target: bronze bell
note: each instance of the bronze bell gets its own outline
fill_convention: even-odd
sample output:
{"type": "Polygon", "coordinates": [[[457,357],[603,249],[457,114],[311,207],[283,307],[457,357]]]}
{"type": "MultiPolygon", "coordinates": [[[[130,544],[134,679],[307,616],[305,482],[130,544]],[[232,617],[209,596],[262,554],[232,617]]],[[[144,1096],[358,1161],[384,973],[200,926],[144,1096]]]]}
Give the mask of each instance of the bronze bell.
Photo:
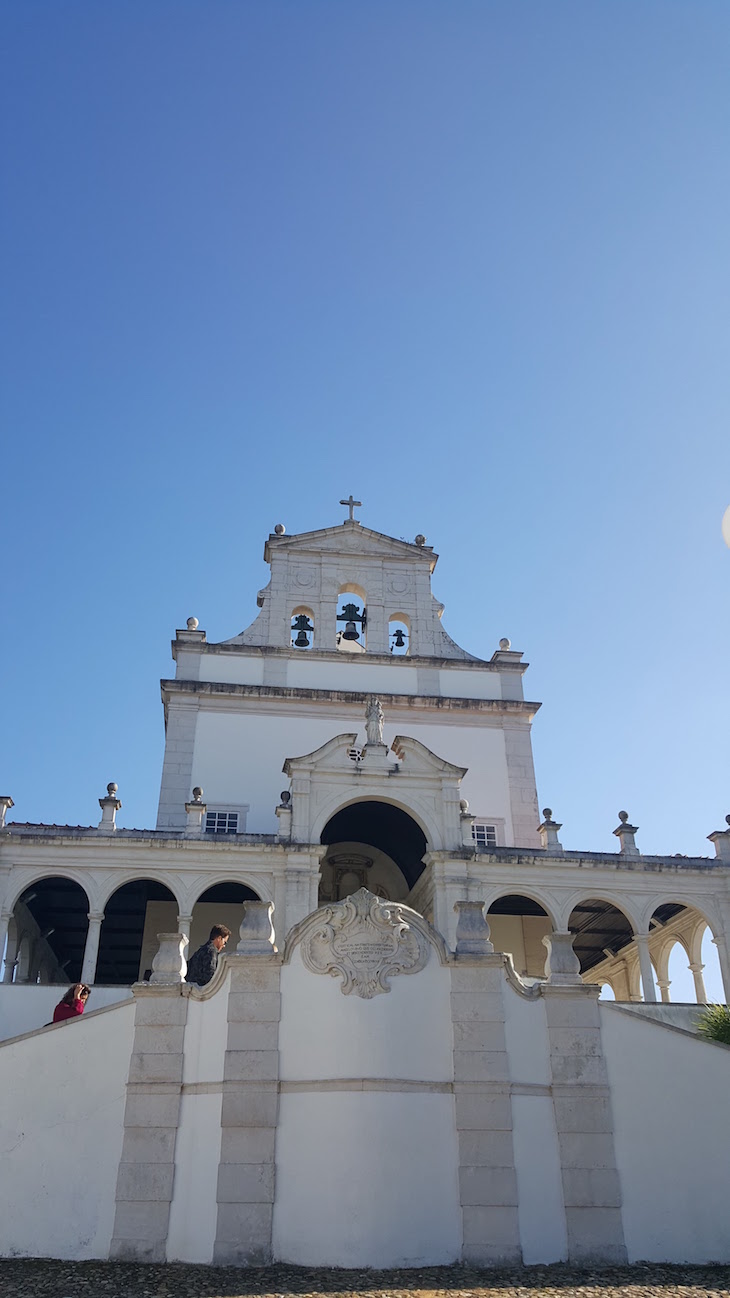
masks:
{"type": "Polygon", "coordinates": [[[359,634],[354,621],[347,621],[343,635],[343,639],[349,641],[357,641],[359,638],[359,634]]]}
{"type": "Polygon", "coordinates": [[[300,629],[294,643],[297,648],[309,648],[309,640],[304,630],[300,629]]]}
{"type": "Polygon", "coordinates": [[[404,633],[399,627],[394,633],[393,640],[394,638],[394,648],[403,649],[406,644],[404,633]]]}

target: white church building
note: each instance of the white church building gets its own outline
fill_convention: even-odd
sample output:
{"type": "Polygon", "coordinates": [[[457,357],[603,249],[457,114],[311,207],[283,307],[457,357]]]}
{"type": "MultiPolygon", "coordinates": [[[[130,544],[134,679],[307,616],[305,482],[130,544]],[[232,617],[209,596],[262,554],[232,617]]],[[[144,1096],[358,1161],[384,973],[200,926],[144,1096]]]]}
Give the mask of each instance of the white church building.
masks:
{"type": "Polygon", "coordinates": [[[540,705],[524,697],[525,662],[505,639],[487,661],[457,646],[444,629],[430,582],[438,557],[421,534],[410,544],[364,527],[349,497],[345,522],[290,537],[279,524],[263,550],[272,573],[251,626],[224,642],[210,643],[194,617],[172,642],[175,676],[161,682],[166,737],[156,828],[118,828],[119,789],[110,783],[92,827],[12,821],[13,799],[0,797],[0,1088],[0,1255],[358,1266],[575,1261],[730,1261],[729,1048],[699,1038],[695,1023],[704,1001],[703,939],[712,934],[726,999],[730,1001],[730,827],[709,834],[713,857],[642,856],[626,811],[618,813],[616,852],[564,851],[552,812],[538,809],[530,726],[540,705]],[[186,956],[206,939],[212,923],[226,923],[234,935],[211,983],[200,989],[184,982],[186,956]],[[79,979],[93,986],[88,1010],[75,1022],[48,1025],[63,988],[79,979]],[[668,957],[681,944],[696,987],[694,1004],[672,1004],[668,957]]]}

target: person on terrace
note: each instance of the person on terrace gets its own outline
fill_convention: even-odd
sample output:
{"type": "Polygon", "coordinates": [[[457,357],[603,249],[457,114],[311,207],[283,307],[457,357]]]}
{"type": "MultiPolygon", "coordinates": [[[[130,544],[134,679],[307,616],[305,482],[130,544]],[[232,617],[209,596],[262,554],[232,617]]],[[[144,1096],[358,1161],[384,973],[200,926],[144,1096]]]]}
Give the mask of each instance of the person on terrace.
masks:
{"type": "Polygon", "coordinates": [[[55,1023],[74,1018],[82,1014],[86,1006],[90,992],[90,987],[82,983],[74,983],[67,991],[55,1008],[52,1021],[55,1023]]]}
{"type": "Polygon", "coordinates": [[[200,946],[191,957],[187,966],[186,981],[204,987],[212,979],[217,967],[219,954],[224,948],[230,936],[230,931],[225,925],[219,924],[212,927],[207,943],[200,946]]]}

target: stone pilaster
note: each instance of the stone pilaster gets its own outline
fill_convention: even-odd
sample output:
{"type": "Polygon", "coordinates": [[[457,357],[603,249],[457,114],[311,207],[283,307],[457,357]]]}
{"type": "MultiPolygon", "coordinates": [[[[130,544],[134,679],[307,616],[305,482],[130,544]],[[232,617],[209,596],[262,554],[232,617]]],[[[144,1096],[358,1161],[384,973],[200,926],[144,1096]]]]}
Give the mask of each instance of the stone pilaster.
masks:
{"type": "Polygon", "coordinates": [[[88,912],[88,926],[84,952],[81,976],[81,981],[89,985],[94,983],[96,975],[101,929],[104,917],[103,913],[88,912]]]}
{"type": "Polygon", "coordinates": [[[540,989],[544,999],[550,1051],[553,1102],[560,1154],[569,1261],[576,1263],[588,1262],[623,1263],[627,1260],[621,1212],[621,1194],[614,1147],[613,1123],[607,1073],[602,1048],[597,985],[544,985],[540,989]]]}
{"type": "Polygon", "coordinates": [[[188,800],[192,782],[193,759],[198,710],[198,699],[175,699],[168,704],[165,748],[157,822],[157,829],[171,828],[185,830],[187,822],[185,804],[188,800]]]}
{"type": "Polygon", "coordinates": [[[540,847],[540,839],[536,827],[538,820],[538,803],[529,724],[524,723],[518,724],[506,719],[502,722],[507,768],[511,818],[513,830],[514,845],[527,848],[540,847]]]}
{"type": "Polygon", "coordinates": [[[275,1168],[274,1155],[278,1104],[280,992],[280,961],[276,955],[229,955],[231,971],[228,1005],[228,1030],[221,1117],[221,1159],[219,1164],[217,1226],[213,1262],[260,1266],[271,1260],[271,1250],[275,1168]]]}
{"type": "Polygon", "coordinates": [[[459,1177],[463,1227],[463,1261],[477,1265],[521,1262],[516,1172],[513,1146],[509,1062],[506,1045],[503,999],[504,972],[502,955],[480,956],[458,956],[451,973],[451,1000],[454,1046],[454,1083],[456,1123],[459,1146],[459,1177]]]}
{"type": "Polygon", "coordinates": [[[174,1164],[182,1082],[184,1037],[190,988],[179,983],[174,985],[135,984],[133,988],[136,1003],[135,1032],[127,1088],[122,1151],[117,1180],[115,1223],[110,1251],[111,1258],[149,1262],[165,1262],[170,1209],[173,1192],[174,1164]]]}

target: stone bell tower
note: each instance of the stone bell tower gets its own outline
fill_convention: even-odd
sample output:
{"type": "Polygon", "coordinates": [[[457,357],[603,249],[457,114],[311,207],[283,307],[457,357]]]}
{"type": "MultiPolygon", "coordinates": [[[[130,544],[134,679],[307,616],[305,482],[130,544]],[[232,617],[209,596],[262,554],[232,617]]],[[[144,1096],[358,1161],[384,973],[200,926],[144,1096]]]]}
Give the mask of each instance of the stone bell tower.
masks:
{"type": "Polygon", "coordinates": [[[213,645],[193,618],[173,641],[176,679],[162,681],[167,733],[158,822],[159,829],[183,829],[193,787],[204,788],[207,815],[226,816],[225,826],[240,834],[277,832],[276,812],[284,760],[312,752],[342,732],[354,732],[361,743],[364,706],[370,696],[379,697],[386,717],[384,743],[408,734],[446,761],[466,769],[461,788],[484,841],[498,845],[537,846],[538,811],[529,727],[539,704],[524,701],[521,679],[527,666],[505,638],[486,661],[455,644],[442,625],[443,606],[431,592],[431,578],[439,556],[420,534],[410,543],[365,527],[353,514],[360,504],[351,496],[342,502],[349,514],[340,524],[290,536],[280,523],[265,542],[264,557],[271,570],[270,582],[258,595],[259,614],[246,631],[213,645]]]}

